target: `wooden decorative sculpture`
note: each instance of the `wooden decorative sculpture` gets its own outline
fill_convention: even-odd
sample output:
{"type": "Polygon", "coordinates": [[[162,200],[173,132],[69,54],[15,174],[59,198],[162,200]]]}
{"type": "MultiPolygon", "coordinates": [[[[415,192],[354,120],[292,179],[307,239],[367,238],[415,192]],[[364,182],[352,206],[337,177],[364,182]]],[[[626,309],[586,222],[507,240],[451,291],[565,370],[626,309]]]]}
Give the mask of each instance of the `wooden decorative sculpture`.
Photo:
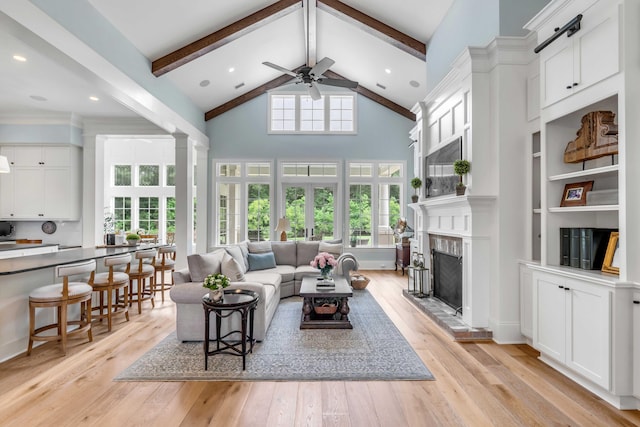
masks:
{"type": "Polygon", "coordinates": [[[594,111],[583,116],[581,120],[582,124],[577,133],[577,138],[573,141],[569,142],[564,153],[564,163],[576,163],[618,153],[618,126],[614,123],[615,113],[608,111],[594,111]]]}

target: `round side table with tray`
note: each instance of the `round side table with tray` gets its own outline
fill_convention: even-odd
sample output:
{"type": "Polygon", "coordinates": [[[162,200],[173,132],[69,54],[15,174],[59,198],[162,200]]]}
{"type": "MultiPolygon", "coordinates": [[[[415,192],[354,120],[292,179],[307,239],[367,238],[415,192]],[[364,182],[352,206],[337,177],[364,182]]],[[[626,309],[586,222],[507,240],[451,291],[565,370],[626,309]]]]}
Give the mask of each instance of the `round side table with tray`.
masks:
{"type": "Polygon", "coordinates": [[[253,337],[254,319],[254,312],[259,300],[259,295],[253,291],[241,289],[234,289],[232,290],[224,290],[224,296],[222,300],[215,302],[209,298],[209,294],[204,295],[202,300],[205,317],[205,333],[204,342],[205,364],[205,371],[208,367],[208,356],[222,353],[242,356],[242,369],[245,370],[246,366],[246,355],[252,352],[254,341],[253,337]],[[221,327],[222,319],[231,317],[234,313],[239,313],[241,317],[241,330],[230,331],[221,337],[221,327]],[[215,312],[216,326],[216,348],[210,351],[210,314],[215,312]],[[240,340],[232,341],[227,339],[234,334],[240,334],[240,340]],[[250,347],[247,350],[247,341],[250,347]]]}

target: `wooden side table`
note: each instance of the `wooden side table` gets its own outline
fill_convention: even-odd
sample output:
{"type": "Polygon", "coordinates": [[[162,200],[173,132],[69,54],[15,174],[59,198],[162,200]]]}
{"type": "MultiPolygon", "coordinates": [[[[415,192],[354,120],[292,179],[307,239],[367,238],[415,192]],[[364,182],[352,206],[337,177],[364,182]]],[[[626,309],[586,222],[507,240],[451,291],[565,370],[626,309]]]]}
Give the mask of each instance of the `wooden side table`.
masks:
{"type": "Polygon", "coordinates": [[[409,241],[405,243],[400,243],[396,244],[396,253],[395,270],[396,272],[399,265],[402,270],[402,275],[404,275],[404,269],[410,265],[410,254],[411,250],[409,241]]]}
{"type": "Polygon", "coordinates": [[[254,312],[259,300],[259,295],[253,291],[240,289],[224,290],[224,297],[222,301],[215,302],[210,299],[208,294],[204,295],[202,300],[205,317],[205,333],[204,342],[205,364],[205,371],[208,367],[208,356],[222,353],[242,356],[242,369],[245,370],[246,366],[246,355],[252,352],[254,341],[253,337],[254,319],[254,312]],[[230,331],[221,337],[221,322],[223,318],[227,318],[238,312],[241,316],[241,330],[230,331]],[[212,311],[216,316],[216,350],[210,350],[210,315],[212,311]],[[237,333],[241,334],[239,342],[235,342],[227,341],[226,338],[237,333]],[[249,324],[248,337],[247,334],[247,321],[249,324]],[[249,349],[247,349],[247,340],[249,343],[249,349]]]}

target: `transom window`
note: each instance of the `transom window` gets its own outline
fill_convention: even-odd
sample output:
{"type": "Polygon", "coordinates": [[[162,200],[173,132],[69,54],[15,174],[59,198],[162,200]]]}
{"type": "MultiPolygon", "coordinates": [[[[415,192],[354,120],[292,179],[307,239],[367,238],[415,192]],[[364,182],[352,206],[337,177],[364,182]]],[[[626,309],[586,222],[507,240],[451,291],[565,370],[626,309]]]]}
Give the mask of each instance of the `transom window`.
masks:
{"type": "Polygon", "coordinates": [[[139,177],[138,181],[140,186],[158,186],[160,181],[159,180],[159,175],[160,169],[158,165],[139,165],[139,177]]]}
{"type": "Polygon", "coordinates": [[[131,165],[114,165],[114,186],[132,186],[131,175],[131,165]]]}
{"type": "Polygon", "coordinates": [[[337,177],[337,163],[298,163],[300,162],[292,163],[286,162],[282,164],[284,178],[285,177],[337,177]]]}
{"type": "Polygon", "coordinates": [[[274,93],[269,95],[270,104],[269,113],[269,132],[274,133],[355,133],[356,129],[355,94],[325,94],[318,100],[314,100],[307,94],[288,94],[274,93]]]}

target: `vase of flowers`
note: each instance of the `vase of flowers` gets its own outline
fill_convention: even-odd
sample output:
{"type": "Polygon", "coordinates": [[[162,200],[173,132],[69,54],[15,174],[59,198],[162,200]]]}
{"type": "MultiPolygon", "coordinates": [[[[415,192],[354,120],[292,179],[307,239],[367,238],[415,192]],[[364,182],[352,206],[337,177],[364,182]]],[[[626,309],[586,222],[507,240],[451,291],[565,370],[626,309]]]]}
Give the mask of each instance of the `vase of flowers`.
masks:
{"type": "Polygon", "coordinates": [[[206,277],[203,282],[203,287],[210,289],[209,295],[210,299],[214,302],[222,302],[224,294],[224,289],[230,285],[230,279],[226,276],[222,274],[219,273],[215,274],[211,274],[206,277]]]}
{"type": "Polygon", "coordinates": [[[337,266],[337,262],[335,258],[332,254],[325,252],[320,252],[310,263],[311,266],[320,270],[320,273],[323,279],[327,280],[331,280],[331,274],[334,267],[337,266]]]}

